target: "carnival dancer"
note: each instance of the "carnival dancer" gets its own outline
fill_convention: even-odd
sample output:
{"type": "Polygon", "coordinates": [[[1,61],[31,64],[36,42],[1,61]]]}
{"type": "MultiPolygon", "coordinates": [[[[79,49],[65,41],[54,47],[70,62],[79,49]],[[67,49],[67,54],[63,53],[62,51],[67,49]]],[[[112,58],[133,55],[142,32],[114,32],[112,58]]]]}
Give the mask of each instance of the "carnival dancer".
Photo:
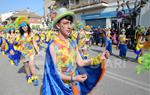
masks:
{"type": "MultiPolygon", "coordinates": [[[[1,44],[2,46],[2,39],[3,31],[6,29],[2,26],[0,26],[0,32],[1,44]]],[[[0,53],[2,53],[2,47],[0,47],[0,53]]]]}
{"type": "Polygon", "coordinates": [[[88,47],[86,42],[87,42],[86,34],[86,30],[85,30],[84,26],[80,26],[80,31],[78,35],[78,44],[79,52],[81,56],[83,59],[87,59],[88,55],[88,47]]]}
{"type": "Polygon", "coordinates": [[[108,50],[111,55],[112,53],[112,40],[110,39],[111,37],[110,33],[110,29],[109,28],[105,28],[105,30],[104,30],[106,33],[106,50],[108,50]]]}
{"type": "Polygon", "coordinates": [[[105,47],[106,45],[106,34],[105,29],[102,29],[102,33],[100,35],[102,39],[102,42],[101,47],[105,47]]]}
{"type": "Polygon", "coordinates": [[[35,43],[36,41],[38,48],[39,46],[39,51],[40,49],[40,42],[41,38],[39,33],[35,33],[34,38],[35,43]]]}
{"type": "MultiPolygon", "coordinates": [[[[90,34],[90,38],[89,38],[89,46],[91,46],[93,44],[93,32],[92,32],[92,29],[90,29],[90,31],[89,31],[90,33],[89,33],[90,34]]],[[[91,27],[92,28],[92,27],[91,27]]]]}
{"type": "Polygon", "coordinates": [[[46,34],[43,32],[42,32],[39,34],[40,38],[39,44],[40,48],[39,46],[40,50],[45,50],[47,48],[46,39],[46,34]]]}
{"type": "Polygon", "coordinates": [[[55,10],[56,9],[51,9],[50,14],[50,22],[48,28],[49,28],[46,36],[46,40],[47,44],[52,38],[53,40],[53,36],[54,36],[56,32],[55,32],[53,27],[51,26],[53,26],[52,23],[55,18],[57,14],[55,10]]]}
{"type": "Polygon", "coordinates": [[[5,47],[4,39],[1,37],[0,38],[0,45],[1,53],[2,51],[5,47]]]}
{"type": "Polygon", "coordinates": [[[86,44],[89,49],[90,46],[91,41],[90,43],[90,37],[92,33],[90,32],[91,28],[89,25],[86,25],[84,29],[85,29],[86,40],[86,44]]]}
{"type": "Polygon", "coordinates": [[[148,35],[147,38],[149,38],[149,39],[147,39],[144,43],[143,48],[145,52],[142,57],[141,55],[139,58],[142,64],[138,64],[140,65],[136,66],[136,70],[137,74],[139,74],[146,71],[150,71],[150,62],[149,58],[150,60],[150,35],[148,35]]]}
{"type": "Polygon", "coordinates": [[[70,38],[76,42],[79,49],[79,52],[81,56],[83,59],[87,59],[88,57],[88,51],[87,53],[88,48],[87,44],[88,38],[86,37],[88,37],[86,32],[88,31],[84,30],[87,28],[82,25],[84,24],[78,24],[80,25],[78,29],[75,30],[75,27],[73,23],[72,33],[71,31],[70,38]]]}
{"type": "Polygon", "coordinates": [[[112,42],[115,46],[116,44],[116,48],[117,50],[118,41],[117,40],[117,36],[115,28],[114,28],[111,30],[112,34],[111,32],[112,36],[112,42]]]}
{"type": "Polygon", "coordinates": [[[145,40],[144,34],[145,30],[145,27],[143,26],[141,26],[137,28],[136,37],[137,44],[134,52],[136,55],[136,61],[141,64],[142,63],[140,59],[138,58],[143,55],[144,49],[143,51],[143,47],[145,40]]]}
{"type": "Polygon", "coordinates": [[[78,31],[74,29],[76,28],[72,28],[72,33],[71,31],[70,38],[73,39],[78,45],[78,34],[80,33],[76,32],[78,31]]]}
{"type": "Polygon", "coordinates": [[[121,35],[119,37],[119,48],[120,52],[119,50],[119,56],[123,58],[127,57],[126,56],[127,50],[126,39],[127,41],[125,33],[125,29],[122,29],[121,31],[121,35]]]}
{"type": "Polygon", "coordinates": [[[3,56],[5,54],[4,51],[5,47],[4,40],[3,34],[4,36],[5,27],[4,26],[0,26],[0,43],[1,41],[0,48],[0,52],[3,56]]]}
{"type": "Polygon", "coordinates": [[[6,38],[6,34],[7,30],[6,32],[6,27],[2,26],[0,26],[0,35],[1,37],[6,38]]]}
{"type": "Polygon", "coordinates": [[[15,25],[13,24],[8,24],[7,26],[7,30],[8,34],[6,42],[7,42],[8,46],[8,49],[4,52],[9,56],[7,57],[11,60],[9,60],[12,65],[16,64],[14,65],[18,66],[18,64],[20,61],[21,56],[21,52],[15,49],[15,36],[16,38],[15,32],[16,28],[15,30],[15,25]]]}
{"type": "Polygon", "coordinates": [[[49,27],[48,25],[49,30],[53,30],[53,26],[52,23],[55,18],[57,14],[55,9],[51,9],[50,14],[50,20],[49,27]]]}
{"type": "Polygon", "coordinates": [[[0,37],[2,38],[2,42],[3,42],[1,47],[1,51],[2,55],[5,55],[5,51],[8,50],[8,44],[6,40],[6,28],[4,26],[0,26],[0,37]]]}
{"type": "MultiPolygon", "coordinates": [[[[78,65],[80,67],[91,65],[96,65],[100,64],[100,66],[104,66],[102,65],[105,64],[106,60],[107,57],[108,59],[109,54],[108,52],[90,59],[84,60],[82,60],[81,56],[80,56],[78,48],[74,40],[70,39],[69,36],[72,30],[71,23],[73,22],[74,14],[73,12],[68,10],[65,8],[61,8],[56,12],[58,13],[53,23],[53,26],[57,28],[59,30],[57,35],[55,36],[53,40],[51,40],[47,49],[46,54],[45,65],[43,82],[42,91],[42,95],[85,95],[91,91],[98,81],[103,74],[102,75],[103,68],[99,67],[95,68],[92,69],[100,69],[96,71],[92,70],[91,72],[83,73],[77,69],[78,65]]],[[[86,70],[86,69],[87,68],[83,69],[86,70]]]]}
{"type": "Polygon", "coordinates": [[[34,64],[33,59],[34,61],[34,55],[39,52],[37,45],[34,40],[33,37],[34,36],[32,31],[29,25],[29,22],[27,18],[22,16],[23,17],[18,17],[15,22],[15,23],[18,27],[19,29],[19,33],[21,33],[17,36],[16,41],[19,47],[18,48],[22,53],[22,58],[21,60],[24,64],[25,69],[26,73],[26,78],[28,83],[31,84],[33,81],[33,83],[36,87],[38,84],[38,77],[36,73],[34,64]]]}

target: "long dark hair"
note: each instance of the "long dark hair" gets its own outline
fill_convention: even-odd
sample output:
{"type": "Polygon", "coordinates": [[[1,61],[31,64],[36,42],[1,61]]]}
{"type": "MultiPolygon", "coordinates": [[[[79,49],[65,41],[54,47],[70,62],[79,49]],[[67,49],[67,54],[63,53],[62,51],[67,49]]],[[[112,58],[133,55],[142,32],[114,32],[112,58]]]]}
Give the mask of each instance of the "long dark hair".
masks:
{"type": "MultiPolygon", "coordinates": [[[[25,32],[22,28],[21,26],[19,29],[19,31],[22,37],[23,34],[24,36],[24,32],[25,32]]],[[[31,33],[31,29],[29,25],[27,23],[28,30],[27,31],[29,35],[31,33]]]]}
{"type": "MultiPolygon", "coordinates": [[[[11,30],[9,30],[8,33],[11,34],[11,30]]],[[[13,30],[13,33],[15,33],[15,30],[13,30]]]]}

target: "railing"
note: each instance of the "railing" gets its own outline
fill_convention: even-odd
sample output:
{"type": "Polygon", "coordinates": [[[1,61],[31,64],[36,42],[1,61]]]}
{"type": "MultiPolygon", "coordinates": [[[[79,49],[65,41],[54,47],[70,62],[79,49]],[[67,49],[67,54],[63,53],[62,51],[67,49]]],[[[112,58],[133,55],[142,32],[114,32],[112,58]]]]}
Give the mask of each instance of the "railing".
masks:
{"type": "Polygon", "coordinates": [[[82,1],[77,5],[75,4],[69,5],[70,9],[74,9],[83,7],[95,5],[95,4],[106,3],[107,4],[108,3],[107,0],[90,0],[87,2],[82,2],[82,1]]]}

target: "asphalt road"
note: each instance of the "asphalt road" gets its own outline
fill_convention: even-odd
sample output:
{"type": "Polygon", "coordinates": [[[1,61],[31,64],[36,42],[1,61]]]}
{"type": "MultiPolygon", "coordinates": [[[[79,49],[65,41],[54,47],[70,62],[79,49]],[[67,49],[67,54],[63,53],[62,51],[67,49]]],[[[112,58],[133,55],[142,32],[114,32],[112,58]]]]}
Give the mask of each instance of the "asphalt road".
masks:
{"type": "MultiPolygon", "coordinates": [[[[113,56],[112,54],[107,62],[106,69],[106,73],[102,81],[98,83],[97,87],[92,91],[91,95],[150,95],[150,72],[145,72],[138,75],[136,73],[135,67],[139,64],[134,61],[135,57],[134,53],[132,51],[128,50],[127,56],[128,58],[127,60],[121,59],[117,56],[119,53],[119,51],[115,49],[113,51],[113,56]]],[[[105,50],[99,47],[92,47],[90,51],[90,52],[92,55],[94,50],[95,51],[94,54],[95,55],[102,50],[105,50]]]]}
{"type": "MultiPolygon", "coordinates": [[[[118,57],[118,50],[115,50],[114,48],[113,52],[114,54],[110,56],[110,58],[107,62],[106,69],[106,73],[102,81],[100,81],[90,94],[91,95],[150,95],[150,72],[146,72],[139,75],[136,74],[135,69],[135,68],[138,64],[134,62],[134,59],[135,55],[130,50],[127,54],[128,58],[128,60],[123,60],[118,57]]],[[[22,68],[23,64],[20,63],[18,67],[10,65],[10,64],[7,57],[5,56],[0,55],[0,95],[40,95],[40,89],[42,82],[43,73],[43,69],[45,57],[45,52],[43,51],[42,50],[39,56],[38,54],[35,58],[35,62],[37,74],[39,75],[40,83],[39,81],[39,86],[36,87],[27,83],[25,79],[25,75],[22,68]]],[[[105,50],[103,48],[96,46],[92,46],[89,51],[90,55],[91,56],[95,56],[99,53],[105,50]]]]}

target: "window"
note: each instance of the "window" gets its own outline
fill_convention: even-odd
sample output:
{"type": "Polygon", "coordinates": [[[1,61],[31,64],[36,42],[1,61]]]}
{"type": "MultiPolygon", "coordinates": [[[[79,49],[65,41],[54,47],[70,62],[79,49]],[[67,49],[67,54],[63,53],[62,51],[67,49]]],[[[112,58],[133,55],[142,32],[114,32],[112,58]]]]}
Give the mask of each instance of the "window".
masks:
{"type": "Polygon", "coordinates": [[[76,0],[76,4],[79,4],[79,0],[76,0]]]}

